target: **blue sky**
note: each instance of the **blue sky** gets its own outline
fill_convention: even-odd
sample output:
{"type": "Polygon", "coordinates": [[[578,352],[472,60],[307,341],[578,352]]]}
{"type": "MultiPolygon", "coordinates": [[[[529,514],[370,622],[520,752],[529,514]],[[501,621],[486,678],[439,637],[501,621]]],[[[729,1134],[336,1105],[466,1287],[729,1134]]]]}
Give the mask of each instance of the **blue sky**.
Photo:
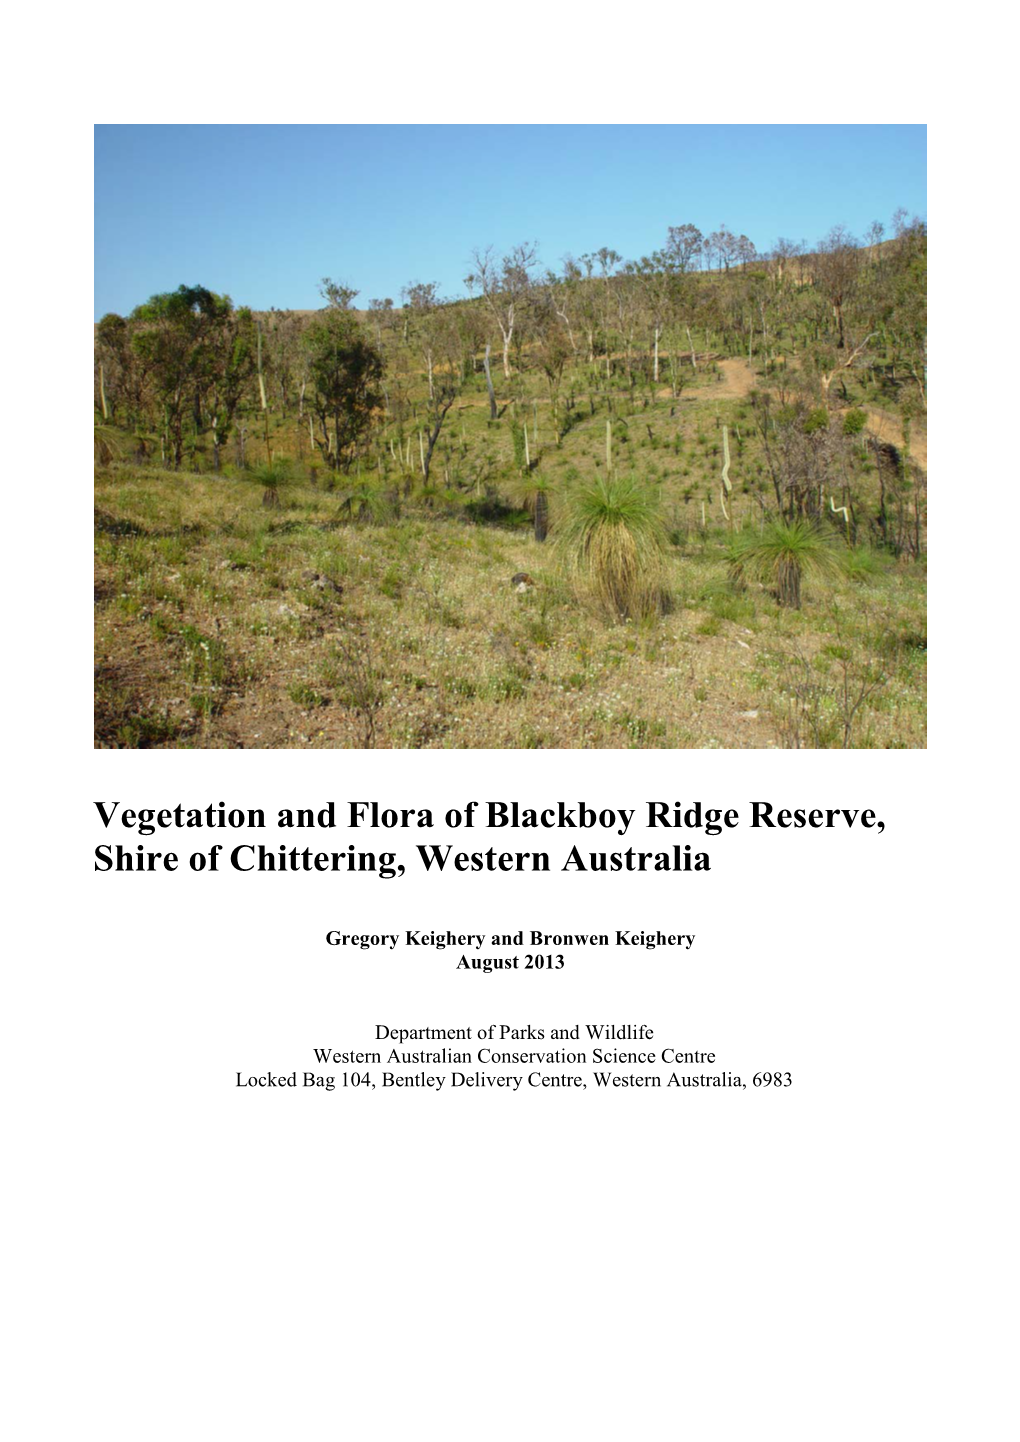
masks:
{"type": "Polygon", "coordinates": [[[887,225],[896,207],[926,216],[926,126],[97,126],[95,134],[95,315],[129,311],[152,293],[199,283],[258,309],[318,307],[318,280],[326,274],[357,287],[361,306],[374,296],[400,299],[400,288],[412,280],[438,281],[443,294],[460,296],[474,247],[508,248],[521,240],[538,240],[543,264],[557,269],[562,255],[612,246],[629,260],[660,246],[668,226],[691,221],[707,233],[723,224],[767,250],[780,235],[812,243],[838,222],[860,235],[875,218],[887,225]]]}

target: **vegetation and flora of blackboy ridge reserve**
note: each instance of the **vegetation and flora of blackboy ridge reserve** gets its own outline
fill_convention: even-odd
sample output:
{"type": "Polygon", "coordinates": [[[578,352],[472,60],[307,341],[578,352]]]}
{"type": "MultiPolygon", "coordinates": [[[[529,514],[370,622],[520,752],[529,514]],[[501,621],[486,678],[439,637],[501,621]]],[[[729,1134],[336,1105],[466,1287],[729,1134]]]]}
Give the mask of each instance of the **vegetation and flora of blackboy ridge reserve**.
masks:
{"type": "Polygon", "coordinates": [[[148,297],[128,315],[106,314],[95,328],[95,742],[100,747],[919,747],[925,744],[926,587],[926,225],[901,213],[859,237],[838,226],[810,246],[781,241],[764,254],[744,235],[671,225],[651,254],[629,261],[609,247],[544,268],[536,242],[473,254],[465,299],[445,300],[434,282],[411,277],[398,297],[367,299],[345,281],[323,280],[321,310],[255,312],[196,284],[148,297]]]}

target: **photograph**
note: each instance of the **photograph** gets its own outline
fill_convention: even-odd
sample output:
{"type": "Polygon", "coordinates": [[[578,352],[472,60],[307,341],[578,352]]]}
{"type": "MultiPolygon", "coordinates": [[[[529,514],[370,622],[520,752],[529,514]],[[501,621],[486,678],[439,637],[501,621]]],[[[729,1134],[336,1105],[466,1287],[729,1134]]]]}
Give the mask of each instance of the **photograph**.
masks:
{"type": "Polygon", "coordinates": [[[394,749],[882,749],[926,747],[927,379],[926,127],[922,125],[98,125],[95,130],[94,458],[95,462],[95,748],[394,749]]]}

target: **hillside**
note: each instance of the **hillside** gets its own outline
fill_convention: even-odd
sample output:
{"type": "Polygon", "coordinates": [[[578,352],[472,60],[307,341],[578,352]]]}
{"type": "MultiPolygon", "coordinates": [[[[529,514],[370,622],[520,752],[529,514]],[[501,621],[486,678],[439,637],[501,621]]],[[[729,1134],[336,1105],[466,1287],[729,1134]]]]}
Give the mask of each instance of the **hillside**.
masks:
{"type": "Polygon", "coordinates": [[[654,275],[629,273],[555,287],[530,285],[518,311],[504,375],[499,311],[475,302],[353,312],[343,305],[307,316],[209,309],[211,333],[230,342],[218,380],[211,346],[186,374],[199,377],[175,427],[157,407],[153,368],[176,333],[157,311],[138,319],[99,337],[104,392],[98,397],[96,501],[96,745],[111,746],[709,747],[925,745],[926,400],[923,382],[923,236],[917,234],[862,265],[837,317],[818,270],[802,281],[765,263],[656,292],[654,275]],[[315,347],[324,338],[370,377],[341,427],[315,347]],[[594,505],[615,538],[616,559],[598,561],[577,527],[594,505]],[[794,584],[775,545],[795,548],[794,584]],[[232,405],[223,400],[241,356],[232,405]]]}

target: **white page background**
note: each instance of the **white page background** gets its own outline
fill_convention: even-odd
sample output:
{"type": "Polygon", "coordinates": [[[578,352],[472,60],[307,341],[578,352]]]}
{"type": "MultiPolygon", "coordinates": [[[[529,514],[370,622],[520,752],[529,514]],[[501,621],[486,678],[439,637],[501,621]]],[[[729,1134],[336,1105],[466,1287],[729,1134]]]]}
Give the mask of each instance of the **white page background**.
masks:
{"type": "MultiPolygon", "coordinates": [[[[391,16],[306,14],[243,27],[183,4],[172,19],[113,7],[62,22],[56,49],[50,14],[18,17],[10,89],[17,125],[8,157],[16,261],[7,328],[18,422],[8,435],[7,878],[12,885],[4,1011],[7,1431],[14,1438],[263,1442],[687,1437],[725,1442],[1003,1438],[1015,1435],[1014,1044],[1012,637],[1008,555],[968,542],[957,500],[969,486],[1010,525],[1002,433],[1013,366],[999,310],[981,303],[989,236],[1006,233],[1006,46],[965,65],[967,37],[888,8],[873,26],[810,10],[757,21],[746,45],[713,14],[646,11],[621,28],[549,10],[538,33],[478,10],[391,16]],[[93,754],[89,752],[88,465],[54,398],[83,395],[89,319],[81,318],[81,353],[53,350],[64,300],[88,292],[92,113],[105,120],[463,120],[505,92],[507,119],[577,120],[579,92],[606,103],[591,119],[794,121],[823,117],[936,122],[932,396],[933,726],[931,753],[93,754]],[[652,798],[719,805],[874,806],[885,834],[739,831],[710,841],[710,875],[364,877],[96,876],[91,849],[104,839],[92,804],[298,806],[359,798],[440,808],[473,798],[637,806],[652,798]],[[660,1043],[709,1050],[746,1080],[759,1066],[792,1072],[787,1091],[241,1091],[234,1072],[310,1068],[312,1046],[373,1049],[373,1026],[646,1021],[660,1043]],[[415,925],[459,931],[639,927],[696,933],[692,952],[570,951],[561,973],[462,975],[452,953],[342,953],[323,944],[326,929],[393,930],[415,925]],[[983,357],[953,384],[979,383],[992,416],[974,429],[949,406],[943,358],[983,357]]],[[[457,841],[566,851],[569,836],[472,832],[457,841]]],[[[645,839],[587,834],[582,849],[612,849],[645,839]]],[[[414,196],[394,196],[394,224],[413,224],[414,196]]],[[[357,832],[359,846],[389,846],[386,834],[357,832]]],[[[259,196],[238,223],[258,233],[259,196]]],[[[654,847],[689,837],[656,831],[654,847]]]]}

